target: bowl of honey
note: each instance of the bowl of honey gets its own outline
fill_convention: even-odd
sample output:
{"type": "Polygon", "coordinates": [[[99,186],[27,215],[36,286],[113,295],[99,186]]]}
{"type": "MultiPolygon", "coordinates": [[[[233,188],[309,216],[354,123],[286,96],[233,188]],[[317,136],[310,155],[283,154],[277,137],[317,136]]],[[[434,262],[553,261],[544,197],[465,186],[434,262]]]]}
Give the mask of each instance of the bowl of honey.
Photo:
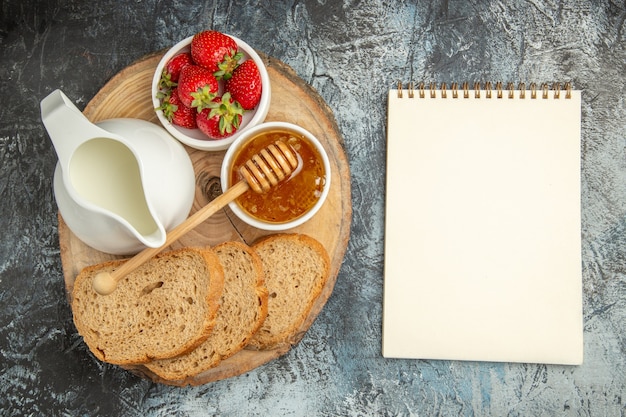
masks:
{"type": "Polygon", "coordinates": [[[221,168],[221,184],[223,192],[243,179],[239,171],[240,167],[263,149],[277,141],[284,142],[294,150],[298,159],[298,166],[290,177],[279,182],[264,193],[259,193],[249,190],[228,205],[236,216],[251,226],[264,230],[277,231],[286,230],[301,225],[313,217],[323,205],[330,189],[331,173],[328,155],[319,141],[315,136],[300,126],[285,122],[265,122],[249,129],[235,140],[226,153],[221,168]]]}

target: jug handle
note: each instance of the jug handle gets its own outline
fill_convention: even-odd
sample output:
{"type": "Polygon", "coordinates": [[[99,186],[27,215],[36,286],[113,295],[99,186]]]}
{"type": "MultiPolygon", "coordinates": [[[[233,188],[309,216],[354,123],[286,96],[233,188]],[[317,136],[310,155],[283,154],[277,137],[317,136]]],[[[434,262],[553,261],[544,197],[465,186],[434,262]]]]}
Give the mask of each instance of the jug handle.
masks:
{"type": "Polygon", "coordinates": [[[40,104],[42,120],[53,144],[62,168],[66,169],[74,152],[81,144],[90,139],[98,137],[119,138],[115,135],[106,131],[90,122],[74,104],[61,90],[57,89],[42,100],[40,104]]]}

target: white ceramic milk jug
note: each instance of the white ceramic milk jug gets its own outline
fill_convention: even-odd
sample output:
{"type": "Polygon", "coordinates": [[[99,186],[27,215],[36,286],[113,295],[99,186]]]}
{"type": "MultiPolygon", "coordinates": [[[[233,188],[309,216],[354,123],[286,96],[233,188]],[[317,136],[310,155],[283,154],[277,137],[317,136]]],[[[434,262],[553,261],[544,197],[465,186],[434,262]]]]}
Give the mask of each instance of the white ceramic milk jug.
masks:
{"type": "Polygon", "coordinates": [[[172,137],[161,127],[146,121],[135,119],[112,119],[92,124],[60,90],[56,90],[41,101],[42,120],[56,151],[59,160],[54,173],[54,192],[60,214],[71,231],[86,244],[100,251],[115,254],[133,254],[146,247],[160,247],[165,243],[166,231],[174,227],[187,218],[192,205],[195,189],[195,177],[191,161],[183,146],[172,137]]]}

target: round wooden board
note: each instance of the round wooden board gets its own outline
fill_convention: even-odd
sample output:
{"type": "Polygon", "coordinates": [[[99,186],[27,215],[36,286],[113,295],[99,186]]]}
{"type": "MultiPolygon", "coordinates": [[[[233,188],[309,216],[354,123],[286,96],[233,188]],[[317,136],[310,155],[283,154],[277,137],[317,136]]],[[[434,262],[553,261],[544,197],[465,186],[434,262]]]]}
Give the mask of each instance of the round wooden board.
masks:
{"type": "MultiPolygon", "coordinates": [[[[185,382],[193,384],[210,382],[242,374],[286,353],[290,347],[302,338],[325,304],[332,292],[348,244],[352,214],[349,165],[342,147],[342,140],[332,113],[322,98],[287,65],[273,58],[261,54],[270,75],[272,93],[271,106],[266,121],[287,121],[298,125],[310,131],[320,140],[329,155],[331,164],[331,190],[323,207],[310,221],[296,228],[287,231],[307,234],[319,240],[326,248],[331,259],[331,274],[324,290],[302,326],[293,335],[291,344],[267,351],[243,350],[193,381],[185,382]]],[[[141,119],[158,124],[151,100],[151,84],[154,71],[163,53],[159,52],[148,56],[126,68],[111,79],[86,106],[84,113],[92,122],[121,117],[141,119]]],[[[172,249],[183,246],[211,246],[227,241],[239,241],[249,244],[270,233],[249,226],[239,220],[227,207],[187,234],[171,246],[172,249]]],[[[116,256],[100,252],[84,244],[72,233],[59,214],[59,233],[61,257],[66,287],[70,298],[74,280],[82,268],[116,258],[116,256]]],[[[221,192],[219,178],[221,163],[225,152],[208,152],[186,147],[194,166],[196,177],[196,192],[191,213],[196,211],[221,192]]],[[[137,369],[132,370],[155,380],[155,377],[137,369]]]]}

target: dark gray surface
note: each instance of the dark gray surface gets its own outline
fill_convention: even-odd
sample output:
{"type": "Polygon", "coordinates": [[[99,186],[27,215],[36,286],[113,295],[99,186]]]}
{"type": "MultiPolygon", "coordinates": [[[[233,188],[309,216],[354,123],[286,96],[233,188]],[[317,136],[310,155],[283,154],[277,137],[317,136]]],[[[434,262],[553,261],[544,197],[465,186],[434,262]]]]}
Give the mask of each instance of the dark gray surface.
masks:
{"type": "MultiPolygon", "coordinates": [[[[623,1],[443,1],[421,2],[347,1],[251,2],[147,1],[3,0],[0,9],[0,253],[0,415],[44,415],[163,416],[176,415],[289,415],[293,416],[364,415],[624,416],[626,404],[626,140],[625,73],[626,6],[623,1]],[[239,36],[256,48],[287,63],[323,96],[335,113],[351,166],[354,216],[350,245],[332,297],[302,342],[287,355],[242,376],[195,388],[175,388],[157,385],[95,360],[77,336],[65,296],[59,253],[56,208],[50,185],[56,157],[40,121],[39,101],[55,88],[60,88],[82,109],[110,77],[140,58],[207,27],[239,36]],[[582,124],[582,188],[585,363],[577,367],[443,361],[385,360],[380,356],[383,249],[386,91],[398,81],[572,81],[583,93],[582,124]]],[[[526,121],[511,120],[511,129],[521,129],[526,121]]]]}

